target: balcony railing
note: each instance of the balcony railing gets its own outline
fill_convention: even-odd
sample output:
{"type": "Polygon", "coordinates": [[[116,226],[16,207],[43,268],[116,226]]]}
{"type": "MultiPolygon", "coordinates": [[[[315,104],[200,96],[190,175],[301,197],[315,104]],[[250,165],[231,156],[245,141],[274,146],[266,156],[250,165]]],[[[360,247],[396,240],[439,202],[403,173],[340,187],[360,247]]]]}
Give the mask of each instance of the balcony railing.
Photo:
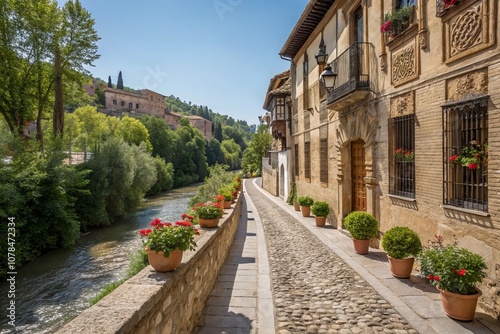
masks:
{"type": "Polygon", "coordinates": [[[337,73],[335,88],[328,94],[328,103],[329,105],[343,98],[356,91],[369,91],[369,71],[370,49],[370,44],[358,42],[353,44],[337,58],[332,63],[332,67],[337,73]]]}

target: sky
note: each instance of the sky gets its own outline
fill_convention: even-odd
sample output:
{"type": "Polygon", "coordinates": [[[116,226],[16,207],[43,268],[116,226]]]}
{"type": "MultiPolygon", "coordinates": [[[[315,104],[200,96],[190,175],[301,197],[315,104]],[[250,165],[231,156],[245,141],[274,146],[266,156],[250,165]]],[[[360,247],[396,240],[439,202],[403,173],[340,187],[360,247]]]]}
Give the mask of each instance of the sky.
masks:
{"type": "MultiPolygon", "coordinates": [[[[113,84],[117,83],[118,72],[122,71],[124,85],[134,89],[149,89],[167,96],[174,95],[187,102],[198,105],[206,105],[214,112],[245,120],[250,124],[258,124],[258,116],[265,112],[262,107],[270,80],[275,75],[289,69],[291,63],[280,58],[278,54],[307,4],[308,0],[186,0],[182,1],[166,0],[80,0],[95,21],[95,29],[101,39],[98,43],[100,58],[94,62],[95,67],[88,67],[93,76],[106,80],[111,76],[113,84]]],[[[60,5],[66,1],[59,0],[60,5]]]]}

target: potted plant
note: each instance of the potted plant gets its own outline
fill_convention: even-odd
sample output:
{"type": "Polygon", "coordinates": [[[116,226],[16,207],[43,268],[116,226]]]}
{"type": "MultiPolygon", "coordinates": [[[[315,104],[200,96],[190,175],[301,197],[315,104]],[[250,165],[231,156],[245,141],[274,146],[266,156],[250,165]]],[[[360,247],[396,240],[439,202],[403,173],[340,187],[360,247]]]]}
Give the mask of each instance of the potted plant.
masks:
{"type": "Polygon", "coordinates": [[[189,220],[178,221],[173,224],[169,222],[163,222],[156,217],[151,223],[151,228],[139,230],[140,235],[146,239],[143,244],[148,255],[148,260],[152,267],[158,272],[165,272],[175,270],[180,264],[182,260],[182,255],[185,250],[195,250],[196,246],[194,235],[198,233],[197,229],[193,225],[189,220]]]}
{"type": "Polygon", "coordinates": [[[311,211],[315,217],[315,220],[316,226],[320,227],[325,226],[326,220],[327,217],[330,211],[329,205],[327,202],[321,201],[316,201],[312,204],[311,209],[311,211]]]}
{"type": "Polygon", "coordinates": [[[457,154],[452,155],[449,159],[450,163],[460,163],[462,166],[472,170],[481,168],[483,166],[487,165],[488,159],[488,146],[487,142],[482,145],[477,144],[473,142],[468,146],[463,147],[457,154]]]}
{"type": "Polygon", "coordinates": [[[378,222],[374,216],[366,212],[362,211],[353,211],[347,215],[344,219],[344,226],[350,234],[352,238],[355,251],[358,254],[367,254],[369,250],[370,239],[376,237],[378,234],[378,222]]]}
{"type": "Polygon", "coordinates": [[[223,208],[226,209],[232,208],[231,207],[233,196],[231,188],[230,188],[226,186],[220,189],[220,194],[223,198],[223,208]]]}
{"type": "Polygon", "coordinates": [[[296,185],[297,184],[293,183],[289,196],[287,199],[287,203],[289,204],[293,204],[295,211],[300,211],[300,206],[298,202],[297,201],[297,194],[296,185]]]}
{"type": "Polygon", "coordinates": [[[197,216],[199,225],[203,227],[209,227],[207,228],[217,227],[220,219],[223,214],[223,210],[221,202],[207,202],[205,203],[199,203],[194,206],[193,209],[194,214],[197,216]]]}
{"type": "Polygon", "coordinates": [[[419,236],[414,231],[407,227],[401,226],[397,226],[390,229],[383,235],[382,242],[382,247],[387,253],[391,271],[394,277],[401,278],[409,278],[412,270],[415,258],[414,258],[422,249],[422,245],[419,236]]]}
{"type": "Polygon", "coordinates": [[[421,266],[421,273],[427,277],[432,285],[436,286],[439,291],[443,310],[451,318],[463,321],[469,321],[473,320],[478,299],[483,294],[475,285],[479,283],[486,277],[486,266],[484,260],[481,256],[466,249],[458,247],[455,243],[451,245],[427,248],[421,252],[417,259],[421,266]]]}
{"type": "Polygon", "coordinates": [[[391,40],[399,35],[408,28],[413,21],[413,16],[414,6],[405,6],[385,14],[384,19],[380,27],[380,32],[385,33],[387,41],[391,40]]]}
{"type": "Polygon", "coordinates": [[[297,201],[301,208],[301,210],[303,217],[309,217],[310,215],[310,208],[312,204],[313,206],[314,201],[311,197],[307,196],[302,196],[304,197],[298,197],[297,201]]]}

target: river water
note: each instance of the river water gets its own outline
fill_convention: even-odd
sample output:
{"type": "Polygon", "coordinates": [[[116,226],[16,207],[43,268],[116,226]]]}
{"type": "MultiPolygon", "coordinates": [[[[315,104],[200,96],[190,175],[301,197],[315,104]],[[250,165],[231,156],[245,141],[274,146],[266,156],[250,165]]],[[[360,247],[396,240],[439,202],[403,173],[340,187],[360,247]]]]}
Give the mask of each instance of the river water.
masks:
{"type": "Polygon", "coordinates": [[[87,235],[81,238],[73,248],[61,249],[50,252],[17,270],[15,299],[16,311],[15,328],[8,325],[7,310],[7,285],[5,281],[0,282],[1,295],[0,300],[0,333],[53,333],[88,307],[90,299],[103,289],[106,284],[124,278],[130,261],[130,255],[142,246],[138,231],[148,226],[154,217],[169,221],[180,220],[180,216],[187,210],[189,200],[197,192],[197,186],[190,186],[146,199],[139,209],[128,217],[110,226],[93,230],[87,235]]]}

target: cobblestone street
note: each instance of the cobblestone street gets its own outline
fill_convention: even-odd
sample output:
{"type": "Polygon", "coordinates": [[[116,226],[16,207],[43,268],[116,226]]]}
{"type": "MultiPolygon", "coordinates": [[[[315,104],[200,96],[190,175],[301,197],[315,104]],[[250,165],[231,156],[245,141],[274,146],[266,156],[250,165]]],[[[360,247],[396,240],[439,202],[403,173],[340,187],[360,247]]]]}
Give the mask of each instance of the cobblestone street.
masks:
{"type": "Polygon", "coordinates": [[[418,333],[408,323],[389,303],[376,293],[370,285],[305,228],[291,215],[263,197],[252,182],[246,182],[246,190],[260,215],[265,234],[269,257],[269,264],[272,275],[273,296],[276,310],[276,323],[278,334],[292,333],[394,333],[398,334],[409,333],[418,333]]]}

